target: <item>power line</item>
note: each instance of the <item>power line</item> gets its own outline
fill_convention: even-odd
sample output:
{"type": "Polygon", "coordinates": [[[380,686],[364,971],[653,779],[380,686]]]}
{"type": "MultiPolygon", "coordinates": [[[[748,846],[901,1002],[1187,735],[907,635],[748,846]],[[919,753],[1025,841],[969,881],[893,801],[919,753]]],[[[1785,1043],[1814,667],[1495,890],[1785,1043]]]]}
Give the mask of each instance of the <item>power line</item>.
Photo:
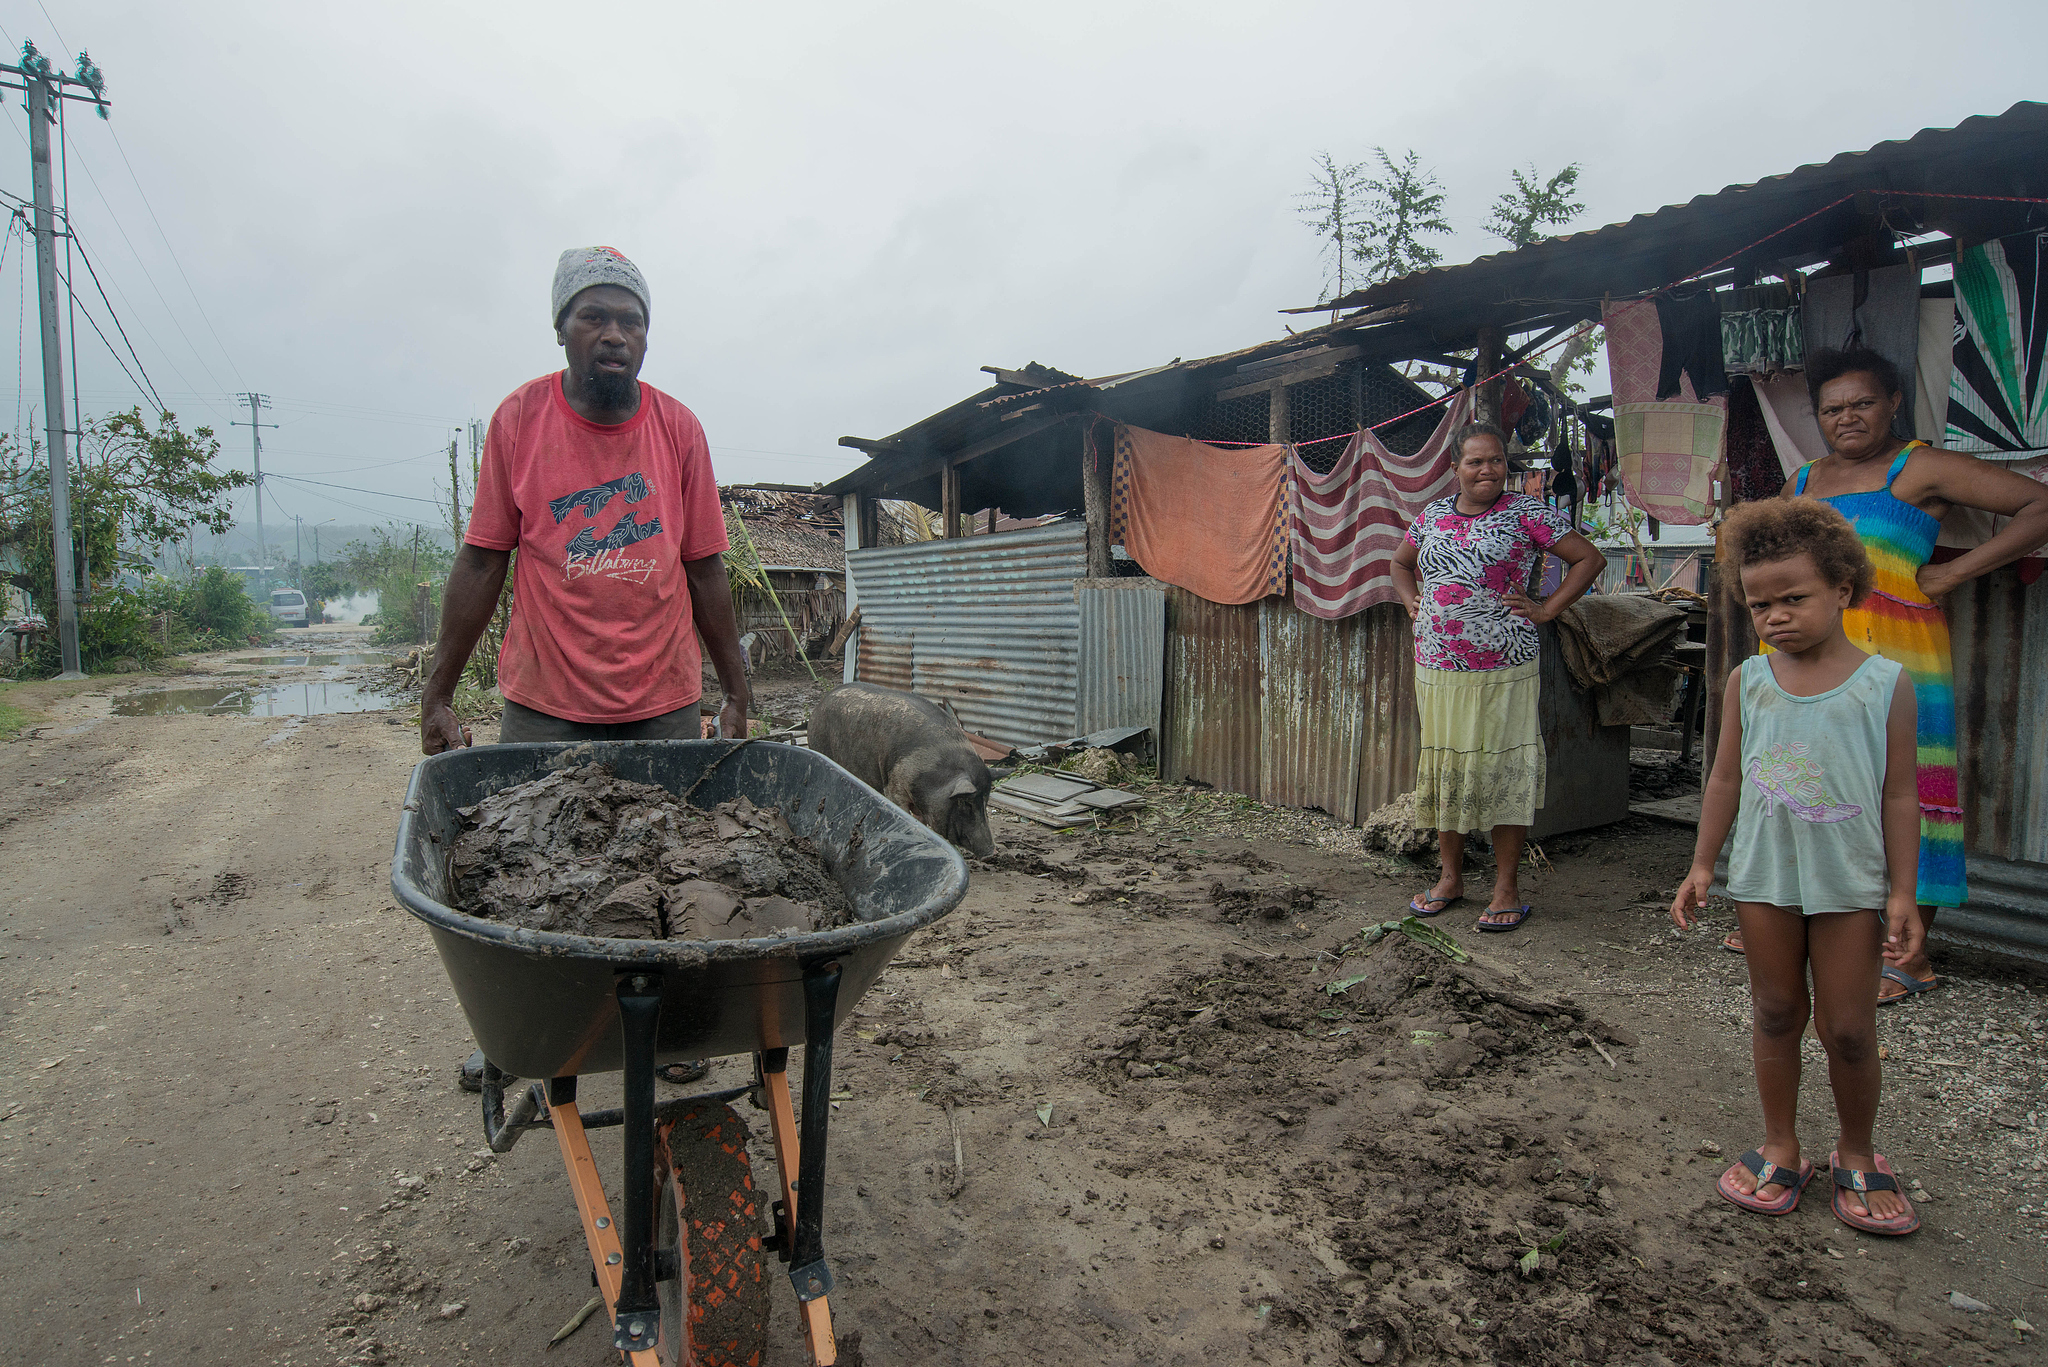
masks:
{"type": "Polygon", "coordinates": [[[315,485],[326,488],[342,489],[372,496],[424,503],[438,507],[438,501],[376,490],[365,489],[354,486],[345,486],[297,477],[273,473],[266,478],[289,480],[296,483],[315,485]]]}
{"type": "MultiPolygon", "coordinates": [[[[88,161],[80,155],[81,168],[85,173],[88,181],[106,209],[113,224],[134,257],[146,280],[150,283],[160,302],[194,358],[213,385],[211,393],[220,394],[227,392],[227,387],[220,384],[197,347],[183,327],[182,323],[148,268],[104,191],[98,184],[96,175],[92,172],[88,161]]],[[[181,381],[185,379],[175,362],[171,361],[172,368],[180,374],[181,381]]],[[[159,344],[159,349],[165,351],[167,360],[169,360],[168,350],[159,344]]],[[[217,415],[222,411],[209,400],[209,406],[215,406],[217,415]]],[[[144,331],[149,331],[144,324],[144,331]]]]}
{"type": "Polygon", "coordinates": [[[128,157],[116,131],[110,125],[108,130],[150,217],[188,290],[201,317],[239,383],[242,379],[231,355],[221,341],[183,267],[128,157]]]}
{"type": "MultiPolygon", "coordinates": [[[[159,415],[169,411],[161,396],[147,376],[146,370],[121,324],[118,314],[108,299],[90,259],[83,246],[74,233],[71,240],[77,243],[79,259],[87,265],[88,271],[108,311],[111,320],[127,345],[130,356],[134,359],[136,367],[148,384],[149,393],[156,406],[159,415]]],[[[89,323],[93,321],[89,309],[87,314],[89,323]]],[[[97,324],[93,323],[94,329],[98,331],[97,324]]],[[[67,279],[67,290],[71,284],[67,279]]],[[[102,332],[102,341],[106,340],[102,332]]]]}
{"type": "MultiPolygon", "coordinates": [[[[86,315],[89,324],[107,347],[110,354],[142,395],[155,403],[159,414],[165,411],[160,399],[154,398],[149,389],[136,379],[134,372],[129,371],[126,363],[121,357],[87,308],[86,315]]],[[[60,274],[71,302],[76,305],[77,299],[69,278],[60,274]]],[[[74,366],[76,361],[76,348],[74,340],[73,353],[74,366]]],[[[76,392],[73,399],[76,407],[76,392]]],[[[116,325],[118,329],[118,319],[116,325]]]]}

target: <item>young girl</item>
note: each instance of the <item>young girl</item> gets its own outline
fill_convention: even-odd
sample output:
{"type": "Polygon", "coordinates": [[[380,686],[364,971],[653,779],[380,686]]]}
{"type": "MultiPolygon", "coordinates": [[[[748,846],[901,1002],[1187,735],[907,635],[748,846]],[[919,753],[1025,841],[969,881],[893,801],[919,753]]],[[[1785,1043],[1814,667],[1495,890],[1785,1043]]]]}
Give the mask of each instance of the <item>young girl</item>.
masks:
{"type": "Polygon", "coordinates": [[[1843,612],[1870,593],[1874,572],[1860,540],[1842,514],[1815,500],[1770,500],[1740,505],[1721,526],[1719,558],[1771,653],[1750,658],[1728,680],[1719,748],[1704,799],[1693,863],[1670,908],[1675,923],[1686,929],[1713,882],[1715,858],[1734,826],[1728,880],[1746,946],[1753,1003],[1753,1059],[1765,1119],[1765,1140],[1719,1178],[1718,1191],[1730,1203],[1768,1216],[1791,1213],[1813,1171],[1795,1133],[1801,1038],[1811,1007],[1826,1054],[1840,1128],[1832,1165],[1834,1214],[1853,1229],[1902,1236],[1920,1225],[1889,1164],[1873,1150],[1872,1130],[1882,1081],[1875,1034],[1876,992],[1884,949],[1917,954],[1920,923],[1914,912],[1920,824],[1916,777],[1916,705],[1912,683],[1896,663],[1857,650],[1843,632],[1843,612]]]}

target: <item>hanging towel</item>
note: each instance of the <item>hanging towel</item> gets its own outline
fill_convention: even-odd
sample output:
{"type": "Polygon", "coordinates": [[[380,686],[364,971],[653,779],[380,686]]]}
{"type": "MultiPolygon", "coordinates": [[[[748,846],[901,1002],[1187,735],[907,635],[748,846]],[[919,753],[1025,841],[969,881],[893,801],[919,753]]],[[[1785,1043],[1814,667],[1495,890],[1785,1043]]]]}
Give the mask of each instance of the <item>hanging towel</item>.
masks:
{"type": "Polygon", "coordinates": [[[2044,345],[2048,345],[2048,232],[2029,232],[2001,238],[1961,250],[1955,264],[1957,322],[1943,446],[1995,460],[2016,460],[2048,452],[2048,364],[2044,364],[2044,345]]]}
{"type": "Polygon", "coordinates": [[[1899,370],[1905,400],[1894,422],[1894,435],[1909,437],[1913,430],[1913,386],[1909,381],[1916,375],[1920,320],[1920,270],[1917,264],[1909,263],[1874,270],[1816,279],[1808,283],[1803,307],[1804,349],[1808,356],[1820,348],[1845,348],[1854,339],[1891,361],[1899,370]],[[1861,306],[1855,304],[1858,274],[1867,282],[1861,306]]]}
{"type": "Polygon", "coordinates": [[[1819,429],[1803,373],[1793,373],[1768,379],[1756,378],[1753,383],[1775,449],[1785,476],[1789,478],[1800,466],[1826,457],[1828,450],[1819,429]]]}
{"type": "Polygon", "coordinates": [[[1646,300],[1609,303],[1603,311],[1612,389],[1619,477],[1630,502],[1653,518],[1675,525],[1696,525],[1708,521],[1714,504],[1712,479],[1721,457],[1727,399],[1725,393],[1700,403],[1689,380],[1680,375],[1676,399],[1660,402],[1656,398],[1663,361],[1663,339],[1658,309],[1646,300]]]}
{"type": "Polygon", "coordinates": [[[1369,430],[1356,433],[1328,473],[1318,473],[1296,453],[1291,457],[1290,506],[1292,577],[1294,604],[1303,612],[1324,619],[1341,619],[1398,597],[1391,576],[1391,563],[1408,527],[1429,503],[1451,491],[1456,478],[1449,452],[1451,435],[1470,418],[1474,396],[1469,388],[1453,400],[1422,449],[1411,457],[1393,453],[1369,430]]]}
{"type": "Polygon", "coordinates": [[[1247,448],[1227,448],[1120,424],[1116,425],[1111,535],[1150,576],[1216,603],[1239,604],[1286,592],[1289,536],[1285,488],[1290,448],[1278,444],[1247,448]]]}
{"type": "Polygon", "coordinates": [[[1918,347],[1914,380],[1914,431],[1916,438],[1939,446],[1945,439],[1948,395],[1953,369],[1955,302],[1951,296],[1921,299],[1918,347]]]}

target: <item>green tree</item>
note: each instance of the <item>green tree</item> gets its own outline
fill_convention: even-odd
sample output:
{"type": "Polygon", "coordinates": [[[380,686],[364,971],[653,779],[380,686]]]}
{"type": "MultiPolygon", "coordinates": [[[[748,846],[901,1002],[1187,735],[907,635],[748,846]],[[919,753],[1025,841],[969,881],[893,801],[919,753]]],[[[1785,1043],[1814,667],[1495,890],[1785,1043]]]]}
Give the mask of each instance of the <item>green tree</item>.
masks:
{"type": "Polygon", "coordinates": [[[1369,186],[1363,163],[1340,165],[1327,149],[1314,155],[1313,189],[1296,196],[1298,213],[1307,220],[1311,231],[1324,240],[1321,256],[1325,270],[1324,287],[1327,298],[1339,298],[1348,292],[1348,275],[1356,247],[1366,226],[1363,216],[1369,186]]]}
{"type": "Polygon", "coordinates": [[[1573,162],[1545,180],[1532,162],[1526,173],[1519,169],[1511,171],[1514,188],[1494,201],[1488,230],[1519,249],[1551,235],[1543,229],[1563,226],[1585,210],[1576,198],[1576,187],[1581,167],[1573,162]]]}
{"type": "Polygon", "coordinates": [[[1420,169],[1418,154],[1410,148],[1398,163],[1382,147],[1373,148],[1381,167],[1380,173],[1363,178],[1364,210],[1352,254],[1371,282],[1383,281],[1435,266],[1443,260],[1443,253],[1424,238],[1451,234],[1452,227],[1443,216],[1447,195],[1434,173],[1420,169]]]}

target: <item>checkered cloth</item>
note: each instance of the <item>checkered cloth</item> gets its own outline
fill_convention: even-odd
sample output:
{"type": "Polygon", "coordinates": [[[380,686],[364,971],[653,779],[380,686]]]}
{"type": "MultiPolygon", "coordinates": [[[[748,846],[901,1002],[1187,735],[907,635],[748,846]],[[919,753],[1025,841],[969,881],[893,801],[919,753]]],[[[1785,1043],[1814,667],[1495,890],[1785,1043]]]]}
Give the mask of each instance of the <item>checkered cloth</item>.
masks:
{"type": "Polygon", "coordinates": [[[1223,447],[1119,424],[1115,427],[1111,535],[1150,576],[1221,604],[1245,603],[1285,592],[1288,581],[1290,530],[1287,493],[1289,448],[1278,444],[1247,448],[1223,447]]]}
{"type": "Polygon", "coordinates": [[[1647,300],[1609,303],[1603,317],[1614,405],[1619,472],[1628,500],[1651,517],[1672,525],[1695,525],[1709,521],[1714,505],[1712,478],[1722,459],[1727,403],[1726,395],[1698,402],[1689,378],[1683,377],[1675,400],[1655,400],[1664,343],[1656,306],[1647,300]]]}

